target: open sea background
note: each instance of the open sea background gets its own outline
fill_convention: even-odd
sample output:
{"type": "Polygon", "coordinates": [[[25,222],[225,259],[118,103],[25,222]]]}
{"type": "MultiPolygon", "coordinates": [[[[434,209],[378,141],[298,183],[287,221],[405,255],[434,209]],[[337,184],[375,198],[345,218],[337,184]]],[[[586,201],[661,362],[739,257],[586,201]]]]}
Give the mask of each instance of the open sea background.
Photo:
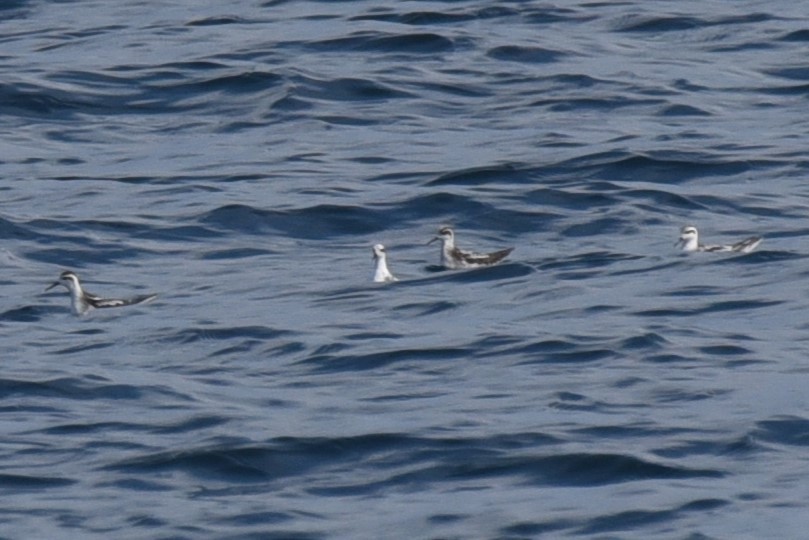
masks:
{"type": "Polygon", "coordinates": [[[0,307],[0,538],[241,539],[806,538],[809,527],[809,159],[809,12],[793,0],[569,2],[499,1],[85,1],[5,0],[0,7],[0,252],[2,300],[0,307]],[[43,292],[64,268],[78,271],[90,291],[109,297],[159,292],[153,304],[74,317],[64,288],[43,292]],[[455,226],[460,246],[482,251],[517,246],[507,263],[480,271],[437,271],[439,247],[424,245],[445,223],[455,226]],[[760,250],[748,255],[680,254],[672,246],[684,224],[696,224],[708,243],[765,235],[760,250]],[[398,284],[372,284],[371,246],[384,242],[398,284]]]}

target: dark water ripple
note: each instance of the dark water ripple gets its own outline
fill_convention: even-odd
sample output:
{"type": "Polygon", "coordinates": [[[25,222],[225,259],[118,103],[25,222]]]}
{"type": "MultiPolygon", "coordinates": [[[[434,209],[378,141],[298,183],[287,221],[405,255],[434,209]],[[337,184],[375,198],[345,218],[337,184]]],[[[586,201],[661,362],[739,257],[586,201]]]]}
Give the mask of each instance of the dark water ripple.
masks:
{"type": "Polygon", "coordinates": [[[134,3],[41,3],[14,0],[0,4],[0,146],[0,209],[3,373],[0,382],[2,533],[3,538],[732,538],[800,538],[804,534],[807,415],[807,216],[806,15],[801,3],[575,3],[440,1],[427,3],[240,1],[217,7],[134,3]],[[90,292],[115,297],[157,292],[155,303],[75,318],[63,289],[44,289],[66,268],[79,272],[90,292]],[[426,244],[443,224],[455,226],[459,245],[481,251],[516,247],[505,264],[456,273],[438,267],[438,246],[426,244]],[[753,254],[679,254],[672,247],[683,224],[697,225],[706,243],[728,242],[761,233],[765,243],[753,254]],[[384,242],[397,284],[371,284],[371,244],[384,242]]]}

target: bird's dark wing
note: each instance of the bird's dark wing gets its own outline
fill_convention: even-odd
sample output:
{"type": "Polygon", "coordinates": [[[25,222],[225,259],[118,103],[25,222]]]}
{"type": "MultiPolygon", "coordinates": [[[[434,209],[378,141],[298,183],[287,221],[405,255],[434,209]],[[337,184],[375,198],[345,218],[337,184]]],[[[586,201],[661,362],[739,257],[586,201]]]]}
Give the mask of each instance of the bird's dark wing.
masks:
{"type": "Polygon", "coordinates": [[[486,254],[479,254],[459,251],[461,256],[468,264],[479,265],[492,265],[502,260],[512,252],[514,248],[509,248],[486,254]]]}
{"type": "Polygon", "coordinates": [[[737,243],[733,244],[732,251],[747,252],[754,250],[762,240],[762,237],[757,236],[745,239],[737,243]]]}
{"type": "Polygon", "coordinates": [[[109,299],[101,298],[97,296],[88,294],[86,297],[88,303],[95,308],[105,308],[118,307],[138,304],[146,302],[156,298],[157,294],[141,295],[126,299],[109,299]]]}
{"type": "Polygon", "coordinates": [[[706,252],[726,252],[732,250],[732,246],[720,245],[703,245],[705,246],[700,246],[700,250],[706,252]]]}

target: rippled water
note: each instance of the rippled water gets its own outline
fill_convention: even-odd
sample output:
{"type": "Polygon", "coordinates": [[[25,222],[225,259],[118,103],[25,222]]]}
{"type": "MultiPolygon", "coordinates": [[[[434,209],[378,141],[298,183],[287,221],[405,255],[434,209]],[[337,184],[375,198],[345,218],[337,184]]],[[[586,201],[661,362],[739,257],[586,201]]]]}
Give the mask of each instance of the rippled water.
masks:
{"type": "Polygon", "coordinates": [[[805,535],[809,436],[806,381],[809,340],[806,252],[809,19],[801,2],[479,2],[475,1],[343,2],[51,2],[16,0],[0,7],[0,188],[2,373],[0,377],[0,535],[4,538],[798,538],[805,535]],[[43,291],[65,268],[79,272],[89,290],[110,297],[159,292],[155,303],[75,318],[64,290],[43,291]],[[506,264],[461,272],[438,271],[438,246],[425,244],[445,223],[455,226],[459,245],[482,251],[517,246],[506,264]],[[753,255],[680,254],[672,247],[683,224],[695,224],[710,243],[764,234],[763,245],[753,255]],[[373,285],[370,245],[384,242],[398,284],[373,285]]]}

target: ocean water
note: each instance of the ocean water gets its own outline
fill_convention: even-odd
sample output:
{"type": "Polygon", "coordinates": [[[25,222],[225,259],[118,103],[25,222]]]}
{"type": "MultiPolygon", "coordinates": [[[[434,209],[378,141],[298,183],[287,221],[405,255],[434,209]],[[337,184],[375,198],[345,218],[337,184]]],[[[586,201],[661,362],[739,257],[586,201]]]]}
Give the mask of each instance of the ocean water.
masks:
{"type": "Polygon", "coordinates": [[[725,2],[337,1],[130,2],[13,0],[0,6],[0,289],[0,424],[0,538],[245,539],[803,538],[809,525],[809,273],[808,261],[809,18],[802,3],[782,0],[725,2]],[[155,303],[75,317],[64,289],[44,290],[65,268],[78,272],[90,292],[112,297],[158,292],[155,303]],[[426,245],[440,226],[454,225],[459,245],[481,251],[516,247],[505,264],[472,271],[440,271],[438,246],[426,245]],[[707,242],[735,241],[758,233],[766,238],[754,254],[680,254],[673,248],[681,225],[696,224],[707,242]],[[372,284],[371,245],[384,242],[398,284],[372,284]]]}

